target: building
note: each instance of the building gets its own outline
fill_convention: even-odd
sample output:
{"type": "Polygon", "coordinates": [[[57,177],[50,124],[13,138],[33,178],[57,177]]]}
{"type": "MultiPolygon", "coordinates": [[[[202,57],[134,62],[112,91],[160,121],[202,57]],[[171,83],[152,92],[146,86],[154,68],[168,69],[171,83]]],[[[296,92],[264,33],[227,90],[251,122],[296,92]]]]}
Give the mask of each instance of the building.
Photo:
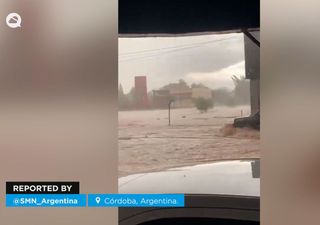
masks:
{"type": "Polygon", "coordinates": [[[171,94],[173,101],[173,107],[178,108],[186,108],[193,107],[194,105],[192,97],[192,89],[190,88],[189,90],[173,91],[172,90],[171,94]]]}
{"type": "Polygon", "coordinates": [[[152,104],[154,108],[164,108],[168,107],[168,105],[171,99],[170,91],[168,90],[153,90],[153,94],[152,99],[153,100],[152,104]]]}
{"type": "Polygon", "coordinates": [[[181,82],[177,83],[172,83],[167,85],[161,89],[159,90],[154,90],[153,93],[153,106],[156,108],[166,108],[171,100],[173,100],[172,105],[175,108],[187,108],[194,107],[194,99],[200,98],[211,99],[212,97],[212,92],[209,88],[205,87],[190,88],[186,83],[182,83],[181,82]]]}
{"type": "Polygon", "coordinates": [[[147,80],[146,76],[135,76],[135,83],[134,102],[134,107],[139,108],[148,108],[149,106],[148,96],[147,91],[147,80]]]}
{"type": "Polygon", "coordinates": [[[192,88],[192,98],[194,99],[201,98],[208,99],[212,99],[212,90],[206,87],[198,87],[196,88],[192,88]]]}

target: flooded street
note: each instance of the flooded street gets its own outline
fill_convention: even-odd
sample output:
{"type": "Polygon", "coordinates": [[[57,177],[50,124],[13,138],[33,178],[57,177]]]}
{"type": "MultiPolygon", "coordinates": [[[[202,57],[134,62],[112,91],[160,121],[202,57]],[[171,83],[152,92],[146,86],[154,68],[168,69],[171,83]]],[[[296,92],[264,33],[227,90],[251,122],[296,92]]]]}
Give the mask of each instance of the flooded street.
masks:
{"type": "Polygon", "coordinates": [[[138,173],[164,170],[168,168],[212,162],[216,160],[246,158],[255,158],[260,157],[260,147],[259,132],[251,129],[237,129],[224,125],[233,123],[234,118],[243,116],[247,116],[251,113],[249,106],[239,106],[237,107],[215,107],[206,113],[201,113],[194,108],[180,109],[173,109],[171,112],[171,121],[172,125],[168,127],[168,110],[123,111],[119,112],[119,176],[123,176],[138,173]]]}

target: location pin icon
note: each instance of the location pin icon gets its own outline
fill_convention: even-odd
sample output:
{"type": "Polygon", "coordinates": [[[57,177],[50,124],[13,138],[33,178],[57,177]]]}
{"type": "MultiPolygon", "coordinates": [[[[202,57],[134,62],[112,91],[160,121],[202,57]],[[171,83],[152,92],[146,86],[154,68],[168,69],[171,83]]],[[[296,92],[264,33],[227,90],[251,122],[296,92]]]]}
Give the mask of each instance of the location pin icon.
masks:
{"type": "Polygon", "coordinates": [[[95,199],[98,205],[100,202],[101,198],[100,197],[96,197],[95,199]]]}

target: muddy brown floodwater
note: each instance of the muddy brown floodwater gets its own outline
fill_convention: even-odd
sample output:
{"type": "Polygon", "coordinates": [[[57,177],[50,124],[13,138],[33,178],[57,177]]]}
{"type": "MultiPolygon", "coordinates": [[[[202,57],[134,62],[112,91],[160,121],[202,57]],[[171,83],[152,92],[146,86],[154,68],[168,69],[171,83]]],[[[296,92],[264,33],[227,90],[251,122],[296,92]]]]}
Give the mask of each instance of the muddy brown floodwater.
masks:
{"type": "Polygon", "coordinates": [[[201,113],[194,108],[180,109],[172,109],[171,116],[172,125],[168,127],[168,110],[123,111],[119,112],[119,177],[131,174],[156,171],[160,171],[169,168],[206,163],[218,160],[248,158],[260,158],[260,136],[259,132],[251,129],[236,129],[229,125],[233,123],[234,118],[242,116],[247,116],[251,113],[249,106],[239,106],[235,107],[216,107],[210,110],[206,113],[201,113]]]}

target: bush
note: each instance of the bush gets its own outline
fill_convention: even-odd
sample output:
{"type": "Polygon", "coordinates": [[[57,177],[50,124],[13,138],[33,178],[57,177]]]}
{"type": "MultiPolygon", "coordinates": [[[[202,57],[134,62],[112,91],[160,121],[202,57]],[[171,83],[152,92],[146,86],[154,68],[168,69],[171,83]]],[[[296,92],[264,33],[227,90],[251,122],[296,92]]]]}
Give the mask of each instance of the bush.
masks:
{"type": "Polygon", "coordinates": [[[196,99],[195,100],[195,105],[197,109],[201,112],[207,112],[208,109],[213,107],[213,101],[212,99],[198,98],[196,99]]]}

